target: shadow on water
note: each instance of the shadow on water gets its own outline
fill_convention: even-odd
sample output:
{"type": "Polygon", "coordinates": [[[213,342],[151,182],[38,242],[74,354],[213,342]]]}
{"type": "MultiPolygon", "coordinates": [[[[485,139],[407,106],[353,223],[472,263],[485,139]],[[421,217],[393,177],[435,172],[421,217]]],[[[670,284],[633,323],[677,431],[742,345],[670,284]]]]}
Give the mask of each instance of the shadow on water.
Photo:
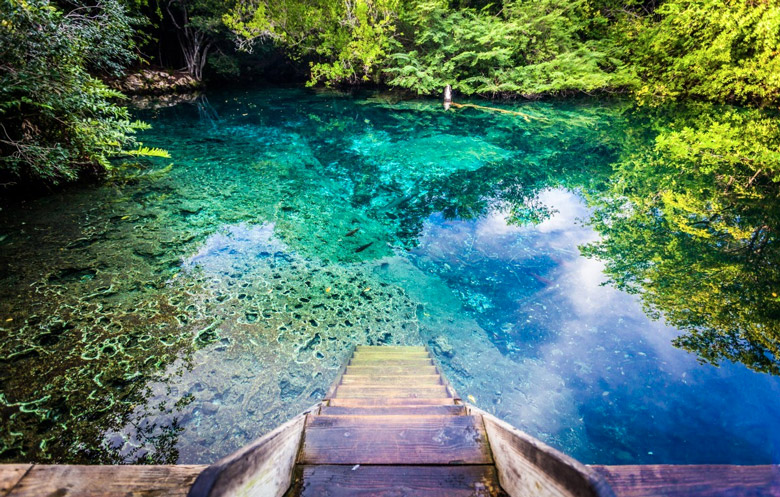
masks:
{"type": "Polygon", "coordinates": [[[357,96],[287,89],[210,94],[190,102],[147,105],[137,113],[155,127],[142,138],[146,145],[168,148],[175,162],[150,162],[127,168],[101,187],[63,192],[0,212],[0,422],[0,458],[5,461],[122,462],[209,462],[238,448],[322,398],[352,343],[429,344],[457,389],[477,404],[584,461],[603,463],[765,463],[778,460],[778,318],[776,185],[763,177],[728,183],[729,172],[701,167],[672,146],[675,132],[726,116],[721,109],[635,109],[627,102],[527,103],[521,117],[469,109],[445,112],[435,101],[405,101],[380,93],[357,96]]]}

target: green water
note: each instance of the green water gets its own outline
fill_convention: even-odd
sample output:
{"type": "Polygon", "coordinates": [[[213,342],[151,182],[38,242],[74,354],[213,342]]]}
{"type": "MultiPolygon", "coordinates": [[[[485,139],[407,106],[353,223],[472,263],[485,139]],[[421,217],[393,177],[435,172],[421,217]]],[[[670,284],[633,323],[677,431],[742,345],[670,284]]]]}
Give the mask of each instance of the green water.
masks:
{"type": "MultiPolygon", "coordinates": [[[[644,112],[623,101],[507,104],[523,116],[467,109],[447,112],[436,101],[404,101],[387,94],[346,95],[289,88],[213,94],[174,106],[137,110],[154,128],[142,136],[145,145],[168,149],[173,158],[123,166],[106,185],[73,189],[0,210],[0,460],[9,461],[209,463],[238,448],[321,399],[353,344],[429,344],[460,395],[587,463],[770,463],[780,456],[780,392],[775,355],[778,331],[776,241],[770,233],[757,263],[735,256],[723,238],[690,235],[696,219],[678,203],[640,210],[641,198],[680,198],[653,194],[661,178],[677,178],[680,165],[664,161],[648,169],[626,157],[652,146],[656,133],[682,111],[644,112]]],[[[775,224],[774,205],[762,196],[720,202],[720,209],[735,211],[727,230],[775,224]]],[[[711,178],[703,175],[681,193],[691,204],[711,206],[719,191],[711,178]]]]}

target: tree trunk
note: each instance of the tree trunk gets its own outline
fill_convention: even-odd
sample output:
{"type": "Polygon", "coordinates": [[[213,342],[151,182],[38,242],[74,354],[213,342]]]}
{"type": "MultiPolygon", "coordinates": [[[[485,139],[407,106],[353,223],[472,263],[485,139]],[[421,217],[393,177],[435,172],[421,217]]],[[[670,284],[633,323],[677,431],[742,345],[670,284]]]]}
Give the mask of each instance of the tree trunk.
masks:
{"type": "Polygon", "coordinates": [[[208,54],[213,42],[208,34],[192,27],[189,21],[189,14],[187,6],[185,2],[180,0],[170,0],[166,7],[172,22],[177,30],[177,36],[184,59],[187,73],[191,75],[196,81],[201,81],[208,54]],[[181,10],[181,19],[177,18],[172,9],[175,3],[181,10]]]}

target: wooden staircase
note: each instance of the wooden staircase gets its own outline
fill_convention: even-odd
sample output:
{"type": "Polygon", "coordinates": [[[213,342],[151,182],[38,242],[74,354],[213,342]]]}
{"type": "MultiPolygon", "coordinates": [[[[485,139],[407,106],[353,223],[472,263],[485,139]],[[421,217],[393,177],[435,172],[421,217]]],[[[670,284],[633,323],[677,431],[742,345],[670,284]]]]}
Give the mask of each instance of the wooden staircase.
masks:
{"type": "Polygon", "coordinates": [[[424,347],[359,346],[353,352],[324,400],[257,440],[206,468],[191,487],[188,497],[226,497],[243,496],[274,497],[369,497],[499,497],[614,497],[612,490],[598,473],[491,415],[461,400],[448,384],[424,347]]]}
{"type": "Polygon", "coordinates": [[[453,390],[446,384],[425,347],[358,346],[342,376],[331,389],[322,405],[308,414],[301,447],[288,496],[350,496],[365,495],[434,497],[503,496],[481,414],[470,415],[453,390]]]}

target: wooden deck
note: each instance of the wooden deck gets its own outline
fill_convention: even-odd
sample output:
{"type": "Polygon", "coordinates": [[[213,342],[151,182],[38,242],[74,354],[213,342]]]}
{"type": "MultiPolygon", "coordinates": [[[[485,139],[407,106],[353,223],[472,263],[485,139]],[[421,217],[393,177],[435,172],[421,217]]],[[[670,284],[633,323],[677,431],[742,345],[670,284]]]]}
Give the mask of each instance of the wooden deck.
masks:
{"type": "Polygon", "coordinates": [[[624,465],[622,466],[590,466],[607,479],[617,497],[780,497],[780,466],[772,465],[739,466],[735,465],[624,465]]]}
{"type": "Polygon", "coordinates": [[[208,466],[202,465],[174,465],[162,466],[140,465],[102,466],[14,464],[16,465],[0,465],[0,497],[112,497],[123,496],[144,497],[161,496],[182,497],[186,496],[195,479],[208,466]]]}
{"type": "Polygon", "coordinates": [[[363,347],[358,347],[324,401],[233,454],[209,466],[89,466],[20,464],[0,465],[0,497],[40,496],[79,497],[131,496],[136,497],[169,496],[212,497],[240,495],[270,497],[460,496],[621,497],[681,497],[756,496],[780,497],[780,466],[735,466],[719,465],[585,466],[473,406],[461,402],[423,347],[363,347]]]}
{"type": "MultiPolygon", "coordinates": [[[[90,466],[7,464],[0,466],[0,497],[43,496],[76,497],[98,497],[131,496],[135,497],[186,496],[195,479],[207,466],[195,465],[163,466],[90,466]]],[[[780,497],[780,466],[687,465],[620,466],[591,466],[603,475],[618,497],[780,497]]],[[[421,467],[405,466],[387,471],[382,466],[364,466],[360,472],[352,472],[352,466],[314,466],[296,468],[294,480],[299,486],[305,480],[313,487],[321,487],[333,481],[337,481],[343,496],[387,495],[379,484],[393,478],[402,478],[407,484],[412,495],[437,492],[447,495],[468,495],[480,497],[479,493],[469,491],[476,481],[497,481],[494,465],[460,466],[462,479],[454,478],[448,467],[425,466],[421,467]]]]}

